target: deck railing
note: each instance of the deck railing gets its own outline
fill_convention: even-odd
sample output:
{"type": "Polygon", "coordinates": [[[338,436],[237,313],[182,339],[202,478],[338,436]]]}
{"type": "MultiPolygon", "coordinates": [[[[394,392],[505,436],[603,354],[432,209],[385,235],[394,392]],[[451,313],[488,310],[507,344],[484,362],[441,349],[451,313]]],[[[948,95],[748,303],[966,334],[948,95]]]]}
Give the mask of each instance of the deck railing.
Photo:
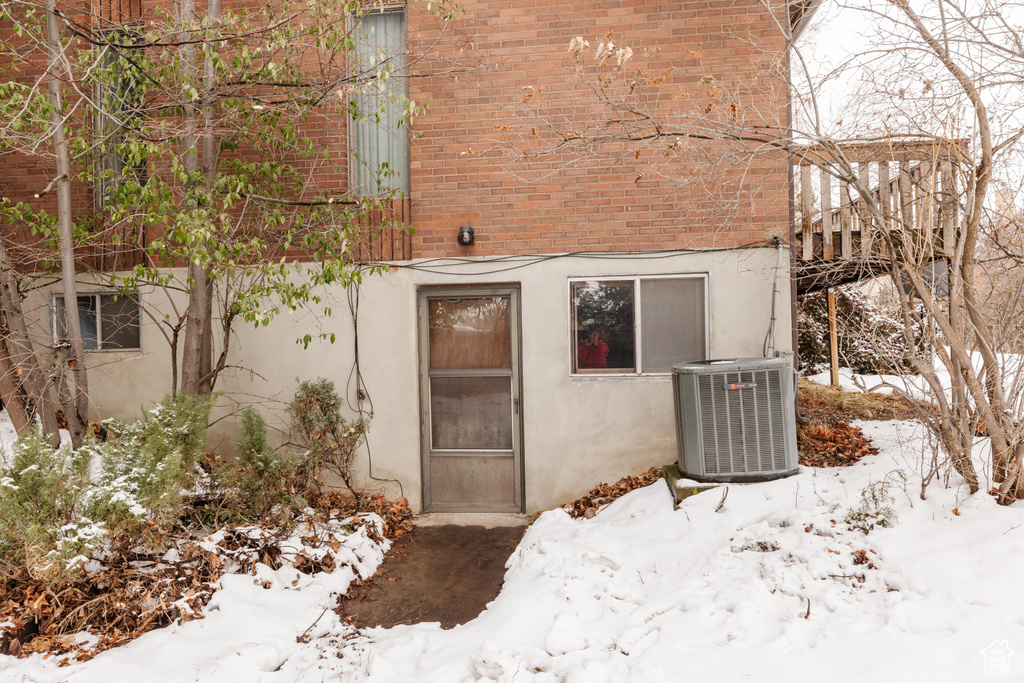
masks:
{"type": "Polygon", "coordinates": [[[898,145],[857,145],[830,152],[810,147],[796,164],[797,216],[795,252],[799,265],[817,273],[818,288],[851,279],[842,270],[855,266],[860,273],[870,274],[874,265],[890,258],[889,245],[895,247],[897,259],[927,262],[952,255],[956,239],[959,211],[957,180],[959,143],[905,143],[898,145]],[[832,279],[821,275],[829,268],[837,274],[832,279]]]}

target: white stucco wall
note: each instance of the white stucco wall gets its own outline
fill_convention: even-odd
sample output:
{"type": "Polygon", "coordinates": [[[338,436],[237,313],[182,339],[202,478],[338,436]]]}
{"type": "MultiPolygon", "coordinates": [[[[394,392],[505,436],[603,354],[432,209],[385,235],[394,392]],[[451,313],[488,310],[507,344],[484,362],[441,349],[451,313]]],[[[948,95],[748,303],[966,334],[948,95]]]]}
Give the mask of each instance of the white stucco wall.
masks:
{"type": "MultiPolygon", "coordinates": [[[[776,287],[774,348],[792,352],[787,250],[764,248],[671,254],[572,256],[538,259],[412,262],[387,274],[367,278],[359,290],[359,363],[375,414],[368,437],[375,477],[398,479],[414,510],[422,504],[417,316],[417,287],[433,285],[517,284],[521,296],[523,461],[526,511],[544,509],[570,501],[598,483],[676,460],[670,377],[570,377],[568,277],[587,276],[707,273],[711,357],[760,356],[771,316],[772,290],[776,287]]],[[[229,362],[236,366],[223,375],[216,389],[226,391],[216,416],[227,415],[233,406],[256,402],[271,424],[284,430],[288,418],[283,409],[295,389],[297,378],[329,377],[345,397],[354,363],[353,325],[343,289],[333,293],[333,317],[319,320],[308,314],[281,315],[268,329],[239,326],[229,362]],[[335,344],[315,341],[305,351],[296,342],[303,334],[335,333],[335,344]]],[[[129,417],[170,391],[169,350],[154,321],[143,317],[142,352],[88,354],[94,418],[112,414],[129,417]]],[[[230,416],[213,424],[210,447],[229,451],[234,425],[230,416]]],[[[140,295],[156,310],[168,307],[164,293],[145,289],[140,295]]],[[[400,491],[395,484],[366,481],[396,497],[400,491]]],[[[35,299],[44,311],[47,297],[43,291],[35,299]]],[[[365,452],[359,466],[365,481],[367,462],[365,452]]]]}

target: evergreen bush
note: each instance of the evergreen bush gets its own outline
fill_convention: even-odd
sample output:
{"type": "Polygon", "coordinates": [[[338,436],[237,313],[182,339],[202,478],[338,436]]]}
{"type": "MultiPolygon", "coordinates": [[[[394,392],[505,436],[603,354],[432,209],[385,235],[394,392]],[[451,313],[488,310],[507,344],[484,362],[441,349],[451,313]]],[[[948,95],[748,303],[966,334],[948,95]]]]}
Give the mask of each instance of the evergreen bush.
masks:
{"type": "Polygon", "coordinates": [[[108,440],[100,445],[89,431],[84,445],[75,452],[68,443],[54,450],[39,428],[15,441],[10,467],[0,468],[0,566],[5,571],[13,567],[25,567],[36,576],[56,579],[80,565],[99,544],[147,545],[180,518],[184,492],[194,483],[197,462],[202,455],[212,398],[202,400],[192,395],[161,401],[140,420],[128,423],[117,420],[106,421],[108,440]]]}
{"type": "Polygon", "coordinates": [[[254,520],[270,514],[276,506],[305,507],[305,501],[294,493],[293,480],[299,465],[299,456],[293,453],[275,450],[270,447],[266,422],[259,412],[250,407],[243,410],[234,445],[235,455],[234,461],[218,463],[216,477],[225,489],[225,511],[228,516],[254,520]]]}
{"type": "Polygon", "coordinates": [[[366,419],[360,418],[349,422],[341,416],[342,399],[338,396],[333,382],[322,377],[315,380],[301,380],[289,408],[294,428],[306,449],[299,467],[298,474],[309,491],[319,491],[323,484],[322,474],[333,475],[339,478],[359,502],[359,494],[352,480],[352,466],[357,451],[365,436],[369,423],[366,419]]]}

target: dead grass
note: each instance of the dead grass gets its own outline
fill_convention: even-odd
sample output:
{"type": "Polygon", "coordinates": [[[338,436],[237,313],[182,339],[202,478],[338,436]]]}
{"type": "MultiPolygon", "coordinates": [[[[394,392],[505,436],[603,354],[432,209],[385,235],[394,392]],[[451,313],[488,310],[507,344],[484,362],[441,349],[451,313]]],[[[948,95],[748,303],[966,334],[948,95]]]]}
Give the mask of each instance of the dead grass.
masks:
{"type": "Polygon", "coordinates": [[[813,422],[820,425],[847,422],[858,419],[867,420],[886,420],[911,419],[916,416],[914,408],[904,399],[894,395],[844,391],[840,388],[822,385],[800,378],[798,394],[798,409],[813,422]]]}
{"type": "Polygon", "coordinates": [[[801,379],[799,383],[798,409],[812,421],[809,425],[798,425],[797,433],[800,465],[815,467],[838,467],[852,465],[866,455],[878,453],[860,428],[848,424],[853,420],[886,420],[909,419],[916,417],[915,409],[904,399],[893,395],[857,392],[847,392],[837,387],[827,386],[801,379]]]}

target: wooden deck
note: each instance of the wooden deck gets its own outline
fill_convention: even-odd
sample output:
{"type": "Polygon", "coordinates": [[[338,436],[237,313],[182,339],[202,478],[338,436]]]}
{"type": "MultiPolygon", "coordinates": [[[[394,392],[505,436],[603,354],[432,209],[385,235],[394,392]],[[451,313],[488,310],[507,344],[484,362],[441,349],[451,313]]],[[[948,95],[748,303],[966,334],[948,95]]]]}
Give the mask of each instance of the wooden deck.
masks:
{"type": "Polygon", "coordinates": [[[957,161],[960,157],[960,144],[905,143],[898,145],[860,145],[842,148],[843,159],[811,147],[795,168],[798,197],[794,271],[798,292],[802,294],[872,277],[883,273],[892,258],[926,265],[951,255],[955,242],[959,208],[957,189],[957,161]],[[869,188],[867,198],[846,181],[852,174],[862,187],[869,188]],[[878,206],[878,213],[871,210],[871,205],[878,206]]]}

